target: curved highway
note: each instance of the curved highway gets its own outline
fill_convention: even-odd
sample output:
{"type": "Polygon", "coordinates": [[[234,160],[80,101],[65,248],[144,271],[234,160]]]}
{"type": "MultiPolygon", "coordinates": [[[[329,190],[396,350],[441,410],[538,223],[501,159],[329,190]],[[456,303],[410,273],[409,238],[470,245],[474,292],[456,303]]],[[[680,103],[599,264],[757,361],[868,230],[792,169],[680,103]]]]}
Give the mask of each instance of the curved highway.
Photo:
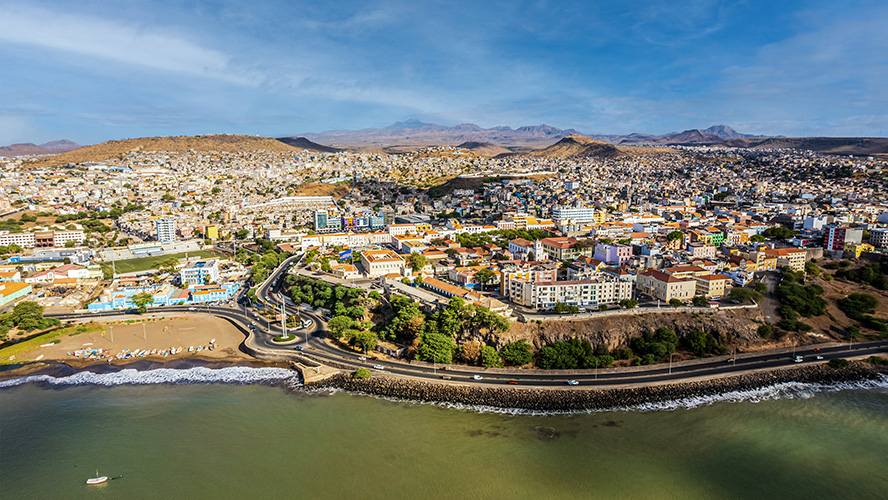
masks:
{"type": "MultiPolygon", "coordinates": [[[[314,322],[309,328],[287,331],[298,336],[298,342],[285,345],[274,343],[272,338],[283,332],[277,325],[266,329],[260,316],[242,306],[164,306],[163,311],[208,313],[224,318],[248,333],[248,341],[265,349],[296,352],[301,351],[318,361],[351,368],[382,366],[385,373],[424,379],[440,380],[444,376],[455,382],[477,384],[530,386],[534,387],[565,386],[568,379],[576,380],[579,387],[646,384],[718,376],[754,370],[770,369],[795,365],[794,356],[802,356],[806,365],[819,355],[825,361],[839,357],[873,355],[888,352],[888,340],[861,343],[852,345],[808,346],[796,349],[794,353],[766,351],[729,360],[700,361],[675,363],[670,366],[666,363],[625,369],[590,370],[569,374],[537,370],[517,371],[513,373],[502,373],[479,368],[446,366],[448,368],[383,360],[361,359],[359,355],[343,351],[325,341],[328,332],[324,320],[316,314],[299,310],[299,315],[314,322]],[[479,374],[483,380],[474,379],[479,374]]],[[[280,282],[288,268],[296,261],[297,257],[291,257],[284,261],[256,290],[257,299],[269,307],[277,307],[282,299],[287,301],[287,307],[293,307],[292,301],[280,294],[280,282]]],[[[138,314],[134,308],[126,311],[54,315],[48,315],[59,319],[96,318],[126,314],[138,314]]],[[[244,297],[245,290],[238,295],[244,297]]]]}

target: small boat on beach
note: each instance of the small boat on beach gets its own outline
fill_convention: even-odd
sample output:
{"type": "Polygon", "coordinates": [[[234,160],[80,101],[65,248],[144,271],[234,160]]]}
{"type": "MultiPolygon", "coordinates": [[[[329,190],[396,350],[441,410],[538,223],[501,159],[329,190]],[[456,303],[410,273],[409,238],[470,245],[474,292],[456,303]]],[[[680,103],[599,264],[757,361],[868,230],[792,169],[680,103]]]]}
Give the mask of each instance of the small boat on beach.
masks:
{"type": "Polygon", "coordinates": [[[87,478],[86,484],[89,485],[94,485],[101,484],[107,482],[108,478],[107,476],[98,476],[98,468],[96,471],[96,477],[88,479],[87,478]]]}

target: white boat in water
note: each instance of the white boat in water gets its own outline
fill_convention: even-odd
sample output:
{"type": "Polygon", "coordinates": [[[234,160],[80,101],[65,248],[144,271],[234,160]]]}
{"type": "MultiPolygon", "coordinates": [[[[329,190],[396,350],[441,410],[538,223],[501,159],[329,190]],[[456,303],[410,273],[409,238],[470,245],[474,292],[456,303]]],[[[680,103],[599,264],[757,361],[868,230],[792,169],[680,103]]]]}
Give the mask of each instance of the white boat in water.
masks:
{"type": "Polygon", "coordinates": [[[107,482],[108,478],[107,476],[98,476],[98,470],[96,470],[96,477],[88,479],[86,482],[87,485],[94,485],[101,484],[107,482]]]}

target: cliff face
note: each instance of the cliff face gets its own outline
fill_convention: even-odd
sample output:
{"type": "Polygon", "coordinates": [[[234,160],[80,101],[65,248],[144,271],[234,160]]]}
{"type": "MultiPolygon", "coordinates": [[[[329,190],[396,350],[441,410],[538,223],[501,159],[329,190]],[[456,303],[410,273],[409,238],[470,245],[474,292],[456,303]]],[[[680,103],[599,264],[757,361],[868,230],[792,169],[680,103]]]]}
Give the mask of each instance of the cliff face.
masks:
{"type": "Polygon", "coordinates": [[[593,346],[603,343],[610,349],[627,347],[631,338],[643,335],[647,331],[653,332],[662,327],[671,328],[681,337],[692,330],[697,329],[716,336],[726,335],[728,343],[735,344],[740,350],[757,350],[769,346],[757,335],[757,328],[763,319],[759,308],[721,311],[648,313],[636,315],[615,315],[575,321],[512,322],[509,332],[502,334],[479,334],[471,338],[458,339],[459,343],[471,340],[479,340],[499,348],[508,343],[524,339],[538,349],[552,342],[578,338],[589,341],[593,346]]]}

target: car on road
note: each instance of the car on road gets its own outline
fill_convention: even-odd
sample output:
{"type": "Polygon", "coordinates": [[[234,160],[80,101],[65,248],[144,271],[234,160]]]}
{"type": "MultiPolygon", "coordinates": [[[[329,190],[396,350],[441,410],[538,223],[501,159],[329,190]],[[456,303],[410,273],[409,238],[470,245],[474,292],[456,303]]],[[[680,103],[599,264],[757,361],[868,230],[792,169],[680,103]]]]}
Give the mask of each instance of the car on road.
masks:
{"type": "Polygon", "coordinates": [[[822,350],[819,348],[815,348],[814,347],[813,352],[819,352],[822,350]]]}
{"type": "Polygon", "coordinates": [[[804,360],[803,356],[797,356],[794,358],[794,362],[799,363],[804,361],[804,360]]]}
{"type": "Polygon", "coordinates": [[[304,347],[302,346],[297,346],[294,348],[298,351],[303,351],[304,349],[304,347]]]}
{"type": "Polygon", "coordinates": [[[374,365],[373,368],[379,370],[384,370],[384,366],[377,364],[378,365],[374,365]]]}
{"type": "Polygon", "coordinates": [[[452,369],[448,366],[443,366],[442,365],[441,370],[450,370],[452,369]]]}
{"type": "Polygon", "coordinates": [[[302,328],[310,328],[313,324],[313,320],[309,319],[307,319],[302,322],[302,328]]]}
{"type": "Polygon", "coordinates": [[[735,358],[731,358],[726,360],[727,363],[733,363],[737,360],[735,358]]]}
{"type": "Polygon", "coordinates": [[[380,359],[376,356],[373,356],[369,359],[373,360],[377,360],[380,359]]]}
{"type": "Polygon", "coordinates": [[[569,380],[568,379],[567,384],[572,386],[579,385],[579,382],[576,380],[569,380]]]}
{"type": "Polygon", "coordinates": [[[518,381],[514,380],[509,380],[507,383],[511,385],[517,385],[518,383],[518,381]]]}
{"type": "Polygon", "coordinates": [[[191,311],[195,311],[198,309],[195,307],[189,307],[188,310],[191,311]]]}
{"type": "Polygon", "coordinates": [[[475,380],[483,380],[483,377],[479,375],[474,375],[473,378],[475,380]]]}
{"type": "Polygon", "coordinates": [[[445,380],[450,380],[452,377],[449,375],[442,375],[441,378],[445,380]]]}
{"type": "Polygon", "coordinates": [[[822,360],[825,358],[821,355],[817,355],[816,358],[816,360],[822,360]]]}
{"type": "Polygon", "coordinates": [[[363,361],[365,361],[368,359],[364,356],[360,356],[356,359],[363,361]]]}

